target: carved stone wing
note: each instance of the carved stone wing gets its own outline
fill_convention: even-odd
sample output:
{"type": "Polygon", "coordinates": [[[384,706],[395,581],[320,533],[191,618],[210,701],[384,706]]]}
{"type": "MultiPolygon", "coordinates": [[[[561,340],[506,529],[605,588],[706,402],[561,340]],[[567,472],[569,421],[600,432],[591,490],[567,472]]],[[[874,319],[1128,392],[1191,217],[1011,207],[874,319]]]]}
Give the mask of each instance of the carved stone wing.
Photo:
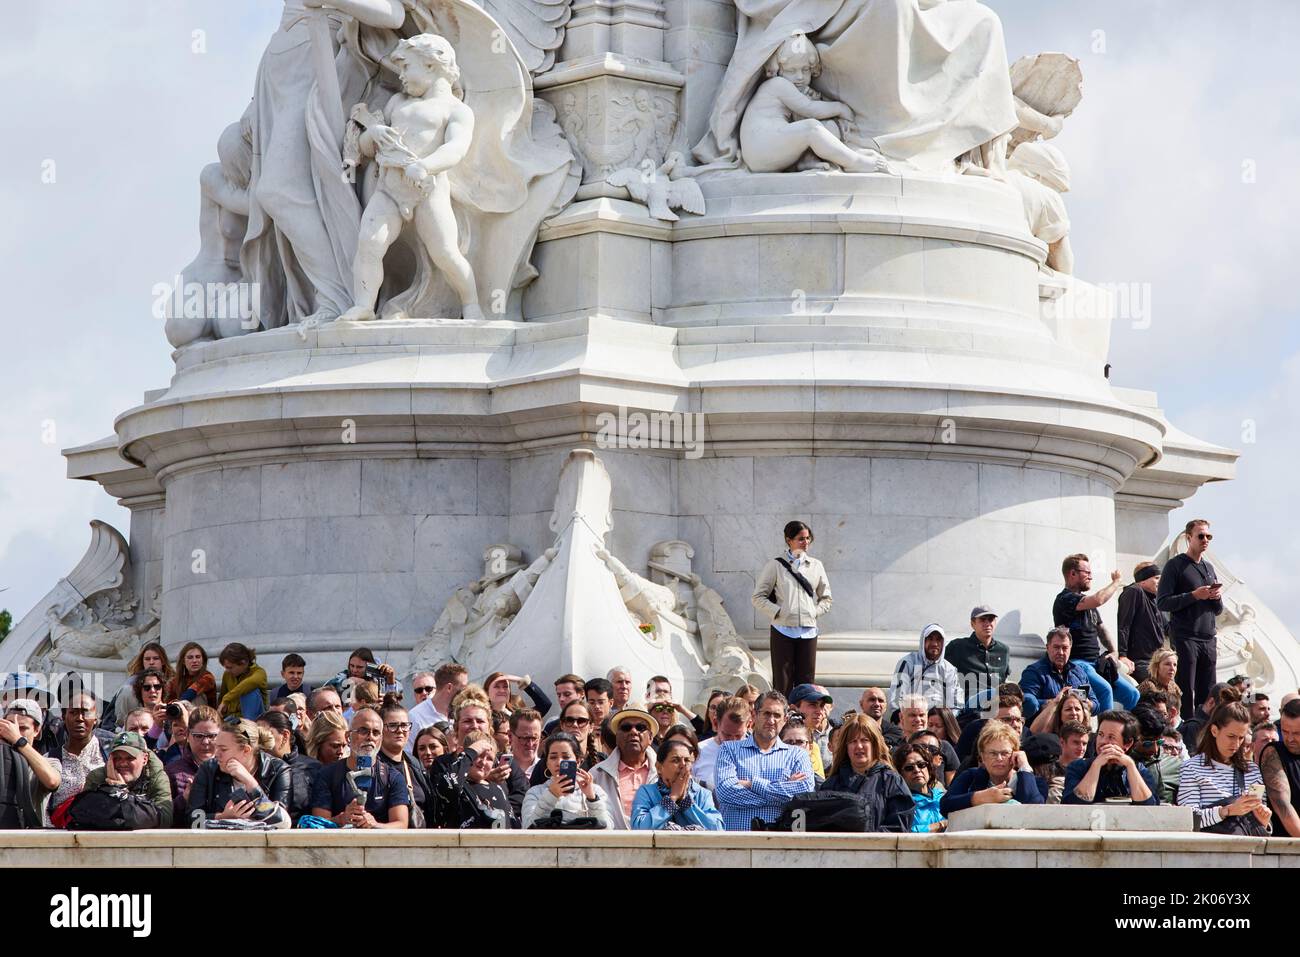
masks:
{"type": "Polygon", "coordinates": [[[113,527],[99,520],[92,520],[90,524],[92,531],[91,543],[79,563],[65,578],[83,596],[87,598],[106,590],[119,587],[125,580],[123,571],[129,555],[129,548],[123,536],[113,527]]]}
{"type": "Polygon", "coordinates": [[[554,63],[556,52],[563,42],[566,26],[570,18],[570,0],[482,0],[482,7],[501,24],[516,47],[530,72],[537,76],[550,70],[554,63]]]}

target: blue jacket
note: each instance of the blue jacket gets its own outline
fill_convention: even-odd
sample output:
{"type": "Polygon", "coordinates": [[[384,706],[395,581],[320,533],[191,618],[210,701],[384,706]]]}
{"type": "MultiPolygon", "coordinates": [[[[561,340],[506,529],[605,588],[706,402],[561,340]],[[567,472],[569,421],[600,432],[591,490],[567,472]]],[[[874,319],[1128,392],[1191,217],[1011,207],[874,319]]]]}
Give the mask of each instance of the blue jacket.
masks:
{"type": "Polygon", "coordinates": [[[688,784],[689,805],[685,807],[677,806],[671,811],[666,803],[667,789],[657,781],[650,782],[640,787],[633,797],[631,827],[637,830],[660,830],[671,822],[684,827],[694,826],[707,830],[722,831],[723,827],[722,815],[715,807],[711,793],[693,778],[688,784]]]}
{"type": "MultiPolygon", "coordinates": [[[[1088,697],[1091,704],[1093,716],[1101,712],[1100,702],[1091,687],[1091,679],[1077,662],[1071,660],[1067,665],[1063,676],[1059,675],[1048,657],[1045,655],[1024,668],[1019,684],[1026,697],[1031,696],[1041,703],[1055,698],[1066,684],[1076,688],[1088,686],[1088,697]]],[[[1032,714],[1027,710],[1024,716],[1027,724],[1039,709],[1035,708],[1032,714]]]]}
{"type": "MultiPolygon", "coordinates": [[[[953,780],[949,789],[940,799],[940,809],[943,817],[949,817],[953,812],[971,807],[974,793],[990,787],[990,779],[987,771],[982,767],[974,767],[960,773],[953,780]]],[[[1015,775],[1015,783],[1014,800],[1021,804],[1045,804],[1045,797],[1041,791],[1037,779],[1031,772],[1017,771],[1015,775]]]]}
{"type": "Polygon", "coordinates": [[[944,816],[940,808],[941,800],[945,793],[944,789],[940,785],[935,785],[932,794],[928,796],[922,793],[912,792],[912,797],[915,807],[912,823],[911,832],[928,833],[931,825],[943,820],[944,816]]]}
{"type": "MultiPolygon", "coordinates": [[[[1104,803],[1108,797],[1132,796],[1126,769],[1113,766],[1102,769],[1099,776],[1097,788],[1092,801],[1087,803],[1075,795],[1075,789],[1096,759],[1095,755],[1092,759],[1082,758],[1071,763],[1066,770],[1064,789],[1062,800],[1062,804],[1089,804],[1104,803]]],[[[1147,800],[1132,802],[1139,805],[1159,805],[1159,788],[1146,768],[1138,763],[1137,768],[1152,796],[1147,800]]]]}

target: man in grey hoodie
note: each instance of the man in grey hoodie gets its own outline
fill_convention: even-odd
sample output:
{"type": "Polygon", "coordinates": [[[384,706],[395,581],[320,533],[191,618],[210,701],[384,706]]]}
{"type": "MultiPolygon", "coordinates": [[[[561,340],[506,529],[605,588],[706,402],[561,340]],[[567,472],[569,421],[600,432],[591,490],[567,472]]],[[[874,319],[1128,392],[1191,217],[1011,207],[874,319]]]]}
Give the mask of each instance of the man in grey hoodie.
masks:
{"type": "Polygon", "coordinates": [[[890,687],[889,700],[892,708],[898,708],[903,697],[910,694],[923,695],[931,706],[959,708],[962,702],[961,676],[953,665],[944,659],[946,635],[940,624],[930,623],[921,630],[919,649],[904,656],[896,666],[890,687]]]}

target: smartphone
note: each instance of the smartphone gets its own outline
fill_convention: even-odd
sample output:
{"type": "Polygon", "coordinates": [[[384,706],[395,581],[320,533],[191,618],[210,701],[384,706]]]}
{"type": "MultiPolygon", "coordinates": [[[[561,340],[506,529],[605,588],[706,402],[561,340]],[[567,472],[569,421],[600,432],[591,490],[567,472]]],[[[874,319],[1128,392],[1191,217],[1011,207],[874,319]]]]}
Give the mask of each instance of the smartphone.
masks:
{"type": "Polygon", "coordinates": [[[1266,786],[1262,783],[1253,783],[1246,789],[1246,793],[1261,800],[1265,799],[1267,791],[1266,786]]]}
{"type": "Polygon", "coordinates": [[[559,767],[559,775],[570,780],[575,788],[577,783],[577,772],[578,766],[576,760],[561,760],[559,767]]]}
{"type": "Polygon", "coordinates": [[[508,754],[502,754],[497,757],[497,765],[502,766],[508,764],[511,756],[508,754]]]}

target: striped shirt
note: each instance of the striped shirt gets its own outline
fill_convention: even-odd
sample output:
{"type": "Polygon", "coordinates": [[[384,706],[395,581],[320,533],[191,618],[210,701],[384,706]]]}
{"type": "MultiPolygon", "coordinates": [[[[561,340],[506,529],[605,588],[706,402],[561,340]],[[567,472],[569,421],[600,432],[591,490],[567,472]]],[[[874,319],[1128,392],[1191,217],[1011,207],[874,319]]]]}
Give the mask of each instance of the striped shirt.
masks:
{"type": "MultiPolygon", "coordinates": [[[[1202,828],[1211,826],[1224,820],[1221,805],[1234,799],[1244,793],[1236,787],[1236,770],[1230,765],[1215,761],[1207,767],[1205,755],[1195,755],[1183,763],[1179,778],[1177,800],[1178,806],[1189,806],[1197,809],[1199,823],[1202,828]]],[[[1257,766],[1252,761],[1244,773],[1243,787],[1248,788],[1253,784],[1262,783],[1262,777],[1257,766]]]]}
{"type": "Polygon", "coordinates": [[[806,749],[789,745],[777,739],[768,751],[761,750],[750,733],[744,739],[723,743],[718,752],[715,780],[715,798],[722,815],[725,829],[731,831],[750,831],[753,817],[770,823],[779,816],[783,807],[793,796],[815,790],[810,756],[806,749]],[[795,782],[787,779],[799,772],[805,777],[795,782]],[[737,781],[750,781],[749,787],[740,786],[737,781]]]}

